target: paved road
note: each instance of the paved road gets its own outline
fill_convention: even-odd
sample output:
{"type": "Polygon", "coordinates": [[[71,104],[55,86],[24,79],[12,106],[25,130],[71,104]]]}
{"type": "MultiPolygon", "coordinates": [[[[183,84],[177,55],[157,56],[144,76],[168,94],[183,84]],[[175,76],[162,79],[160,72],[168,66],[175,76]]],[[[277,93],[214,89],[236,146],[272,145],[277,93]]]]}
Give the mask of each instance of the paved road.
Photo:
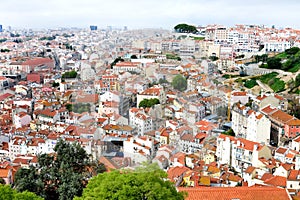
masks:
{"type": "Polygon", "coordinates": [[[268,85],[263,83],[259,80],[256,80],[256,81],[261,88],[266,92],[273,92],[273,91],[268,85]]]}

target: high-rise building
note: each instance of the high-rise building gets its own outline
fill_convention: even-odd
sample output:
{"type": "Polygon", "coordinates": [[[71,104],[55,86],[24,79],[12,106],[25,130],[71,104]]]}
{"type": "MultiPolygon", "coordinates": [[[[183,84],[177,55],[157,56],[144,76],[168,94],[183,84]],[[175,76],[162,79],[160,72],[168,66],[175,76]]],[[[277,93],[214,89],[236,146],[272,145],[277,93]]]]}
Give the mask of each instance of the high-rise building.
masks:
{"type": "Polygon", "coordinates": [[[97,26],[93,25],[91,25],[90,28],[91,31],[97,30],[97,26]]]}
{"type": "Polygon", "coordinates": [[[1,24],[0,27],[0,32],[3,32],[3,29],[1,24]]]}

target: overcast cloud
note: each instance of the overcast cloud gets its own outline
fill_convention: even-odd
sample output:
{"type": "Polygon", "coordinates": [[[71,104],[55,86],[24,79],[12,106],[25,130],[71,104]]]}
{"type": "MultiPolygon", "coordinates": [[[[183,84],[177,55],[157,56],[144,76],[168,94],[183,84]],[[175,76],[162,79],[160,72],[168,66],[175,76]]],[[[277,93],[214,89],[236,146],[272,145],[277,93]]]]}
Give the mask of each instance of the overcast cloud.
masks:
{"type": "Polygon", "coordinates": [[[1,2],[0,23],[5,27],[10,26],[14,27],[35,28],[66,27],[87,27],[92,24],[102,27],[110,26],[117,27],[127,26],[130,28],[160,28],[172,29],[177,23],[187,23],[196,25],[217,24],[229,25],[240,24],[263,24],[269,26],[274,25],[277,27],[287,27],[300,28],[300,0],[253,0],[249,1],[237,0],[137,0],[109,0],[107,1],[99,0],[4,0],[1,2]]]}

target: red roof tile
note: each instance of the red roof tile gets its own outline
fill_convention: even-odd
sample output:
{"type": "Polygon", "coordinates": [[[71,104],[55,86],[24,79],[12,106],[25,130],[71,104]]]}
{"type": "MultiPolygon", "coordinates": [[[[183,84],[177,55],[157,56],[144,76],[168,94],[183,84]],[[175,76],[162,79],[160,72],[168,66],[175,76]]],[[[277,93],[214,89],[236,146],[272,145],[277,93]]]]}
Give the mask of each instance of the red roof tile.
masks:
{"type": "Polygon", "coordinates": [[[290,115],[280,110],[278,110],[274,112],[270,115],[271,118],[281,121],[283,123],[287,123],[294,118],[293,117],[293,116],[290,115]]]}
{"type": "Polygon", "coordinates": [[[182,166],[184,167],[180,167],[176,166],[178,167],[173,167],[169,168],[168,172],[167,170],[168,178],[171,181],[175,181],[174,179],[180,176],[186,172],[189,171],[189,168],[182,166]]]}
{"type": "Polygon", "coordinates": [[[249,166],[245,171],[245,173],[251,174],[256,168],[252,166],[249,166]]]}
{"type": "Polygon", "coordinates": [[[300,181],[300,170],[290,170],[289,174],[287,179],[290,180],[296,181],[300,181]]]}
{"type": "Polygon", "coordinates": [[[275,176],[271,178],[264,181],[265,184],[274,186],[278,187],[278,186],[282,187],[286,187],[286,183],[287,179],[286,177],[279,176],[275,176]]]}
{"type": "Polygon", "coordinates": [[[186,200],[242,200],[264,200],[268,199],[285,200],[290,200],[290,198],[286,190],[285,189],[270,187],[233,187],[235,188],[229,187],[211,187],[189,188],[185,188],[181,187],[180,186],[179,191],[183,191],[188,193],[186,200]]]}

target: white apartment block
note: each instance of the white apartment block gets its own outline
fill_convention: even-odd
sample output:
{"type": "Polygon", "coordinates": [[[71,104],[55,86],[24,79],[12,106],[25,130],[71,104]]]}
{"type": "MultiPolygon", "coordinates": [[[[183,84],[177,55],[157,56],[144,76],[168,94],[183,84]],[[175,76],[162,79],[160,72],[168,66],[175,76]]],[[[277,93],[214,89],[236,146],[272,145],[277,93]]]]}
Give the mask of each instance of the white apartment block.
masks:
{"type": "Polygon", "coordinates": [[[237,138],[221,134],[217,139],[217,147],[216,154],[219,164],[227,164],[235,168],[239,172],[246,169],[250,166],[256,167],[260,167],[260,163],[259,158],[263,158],[268,159],[272,157],[271,150],[265,145],[247,140],[242,138],[237,138]]]}
{"type": "Polygon", "coordinates": [[[124,150],[124,157],[130,157],[134,163],[140,163],[146,161],[151,158],[152,155],[154,151],[154,147],[155,143],[154,139],[150,139],[149,137],[141,136],[135,136],[123,142],[125,143],[123,144],[124,150]]]}
{"type": "Polygon", "coordinates": [[[236,104],[233,109],[232,112],[232,128],[235,133],[237,137],[243,138],[248,140],[260,143],[269,144],[270,140],[271,121],[264,115],[251,109],[239,104],[236,104]]]}
{"type": "Polygon", "coordinates": [[[291,42],[286,39],[271,39],[269,40],[264,43],[266,52],[283,52],[287,49],[291,48],[291,42]]]}
{"type": "Polygon", "coordinates": [[[131,108],[129,111],[129,125],[134,126],[132,127],[136,128],[138,135],[139,135],[143,136],[145,133],[153,130],[153,123],[152,118],[145,113],[143,109],[131,108]]]}

